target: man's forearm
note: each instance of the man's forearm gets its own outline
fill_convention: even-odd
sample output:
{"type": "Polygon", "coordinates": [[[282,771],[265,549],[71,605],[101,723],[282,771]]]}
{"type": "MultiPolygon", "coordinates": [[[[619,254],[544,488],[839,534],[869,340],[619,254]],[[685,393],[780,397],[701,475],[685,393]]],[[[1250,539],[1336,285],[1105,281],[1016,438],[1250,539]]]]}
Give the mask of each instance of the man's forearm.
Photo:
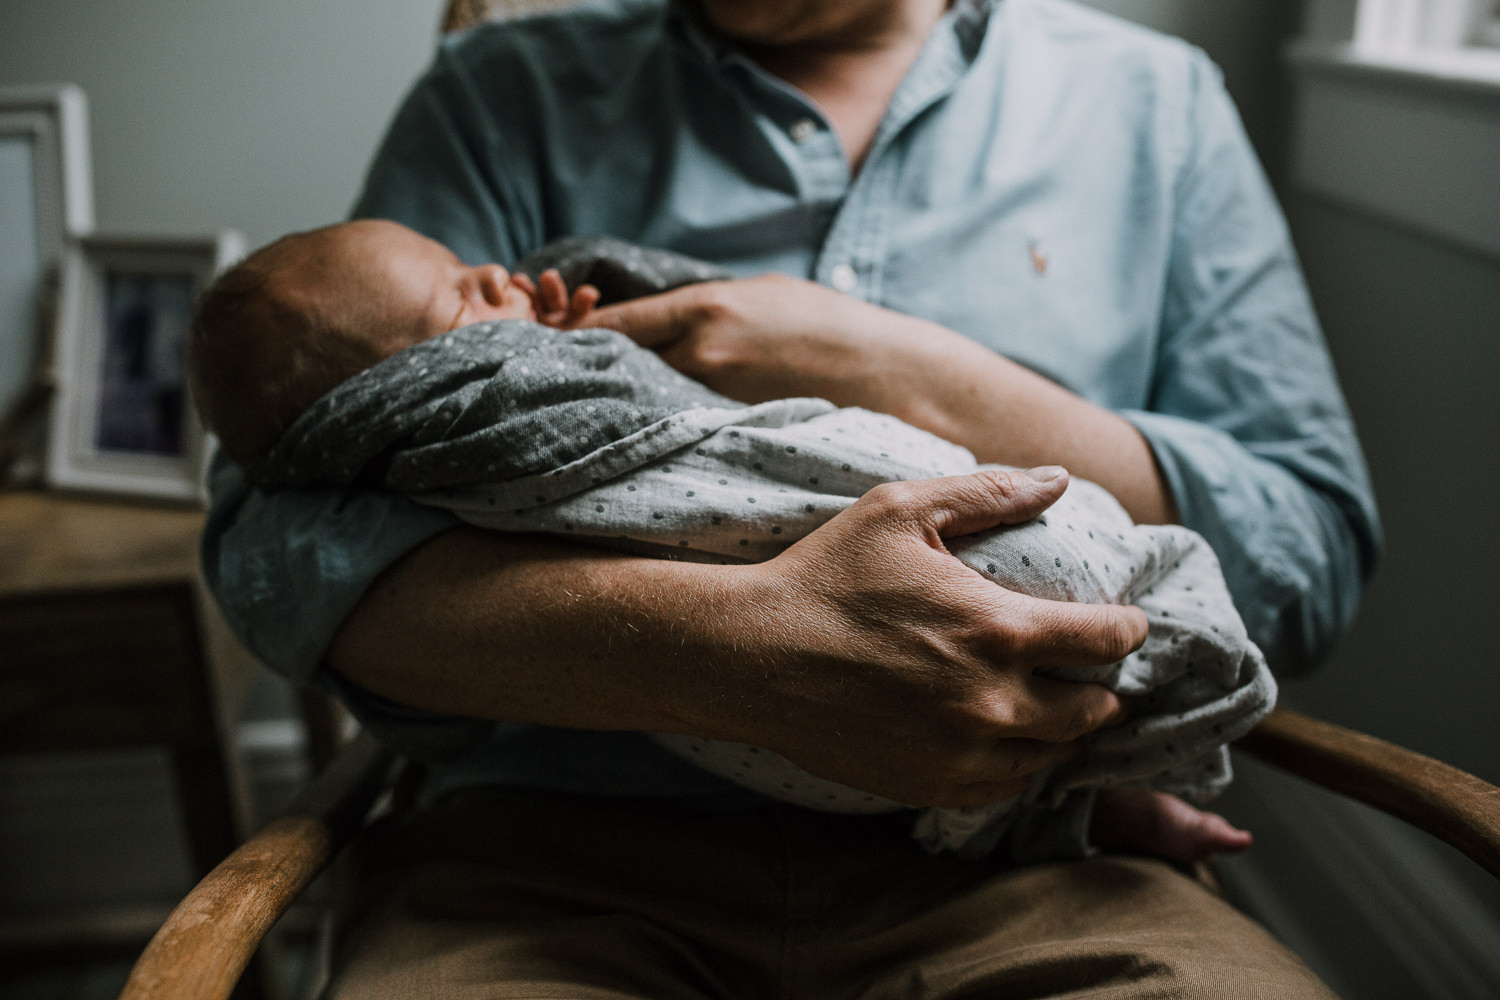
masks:
{"type": "Polygon", "coordinates": [[[615,555],[534,536],[516,537],[464,528],[440,534],[395,563],[376,581],[338,631],[326,658],[333,671],[390,700],[443,713],[572,727],[669,731],[763,745],[820,776],[914,805],[962,805],[990,801],[1021,790],[1026,775],[1073,754],[1072,741],[1117,716],[1119,701],[1102,687],[1040,678],[1036,666],[1097,665],[1118,661],[1145,638],[1145,617],[1138,609],[1042,601],[1004,590],[957,561],[939,541],[1035,517],[1063,492],[1066,477],[992,473],[879,486],[820,528],[764,564],[718,566],[615,555]]]}
{"type": "Polygon", "coordinates": [[[588,323],[622,331],[679,370],[727,396],[751,403],[803,394],[888,413],[972,450],[981,460],[1017,466],[1060,465],[1109,489],[1138,523],[1171,523],[1177,513],[1147,441],[1129,422],[943,326],[852,299],[810,282],[767,274],[756,279],[702,284],[608,308],[588,316],[588,323]]]}
{"type": "Polygon", "coordinates": [[[465,527],[449,531],[412,551],[379,577],[335,635],[326,657],[330,669],[388,699],[439,713],[592,729],[699,731],[706,721],[686,706],[715,699],[710,671],[696,668],[716,643],[733,644],[735,625],[719,607],[723,567],[626,556],[548,538],[511,535],[465,527]],[[659,632],[675,623],[675,642],[661,643],[659,632]]]}
{"type": "Polygon", "coordinates": [[[1077,476],[1099,483],[1117,498],[1137,523],[1175,523],[1178,513],[1148,443],[1130,422],[972,341],[935,324],[885,311],[886,336],[874,338],[864,371],[846,384],[847,399],[833,401],[881,410],[970,449],[982,461],[1025,467],[1058,463],[1077,476]]]}

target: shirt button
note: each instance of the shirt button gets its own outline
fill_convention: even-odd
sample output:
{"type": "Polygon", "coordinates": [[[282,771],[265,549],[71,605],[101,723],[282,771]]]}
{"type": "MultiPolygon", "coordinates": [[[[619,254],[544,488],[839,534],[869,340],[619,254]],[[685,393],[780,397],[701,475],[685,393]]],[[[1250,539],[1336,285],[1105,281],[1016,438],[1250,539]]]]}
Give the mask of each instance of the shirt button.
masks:
{"type": "Polygon", "coordinates": [[[858,276],[853,267],[847,264],[840,264],[831,269],[829,277],[832,287],[841,292],[846,293],[852,292],[859,284],[858,276]]]}
{"type": "Polygon", "coordinates": [[[819,130],[817,123],[813,119],[804,117],[794,122],[789,128],[789,135],[797,143],[803,143],[812,138],[819,130]]]}

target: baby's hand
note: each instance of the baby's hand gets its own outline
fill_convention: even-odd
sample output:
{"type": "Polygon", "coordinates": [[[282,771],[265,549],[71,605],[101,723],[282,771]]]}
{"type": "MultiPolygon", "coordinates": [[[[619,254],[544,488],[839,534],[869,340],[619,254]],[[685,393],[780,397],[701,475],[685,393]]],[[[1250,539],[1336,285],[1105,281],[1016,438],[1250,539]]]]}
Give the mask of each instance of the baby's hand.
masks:
{"type": "Polygon", "coordinates": [[[548,269],[541,274],[538,283],[534,283],[525,275],[516,275],[512,280],[530,295],[538,322],[554,327],[563,328],[578,325],[598,304],[601,294],[594,286],[586,284],[578,286],[570,297],[560,273],[555,269],[548,269]]]}
{"type": "Polygon", "coordinates": [[[1127,787],[1102,789],[1098,792],[1090,829],[1090,841],[1098,847],[1150,854],[1178,862],[1195,863],[1221,853],[1237,853],[1251,846],[1251,834],[1235,827],[1219,815],[1199,810],[1176,796],[1145,788],[1127,787]]]}

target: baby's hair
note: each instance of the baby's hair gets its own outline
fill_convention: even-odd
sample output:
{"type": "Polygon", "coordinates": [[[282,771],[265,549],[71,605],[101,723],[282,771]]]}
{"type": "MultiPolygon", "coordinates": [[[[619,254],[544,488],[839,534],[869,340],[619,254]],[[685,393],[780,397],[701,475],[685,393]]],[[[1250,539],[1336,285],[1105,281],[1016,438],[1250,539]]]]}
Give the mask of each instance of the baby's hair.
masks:
{"type": "Polygon", "coordinates": [[[327,286],[329,274],[319,251],[323,230],[291,234],[269,244],[222,274],[197,300],[187,342],[186,365],[189,384],[200,418],[231,458],[243,466],[269,450],[298,415],[329,390],[376,360],[349,330],[350,313],[331,295],[316,297],[292,291],[311,271],[327,286]]]}

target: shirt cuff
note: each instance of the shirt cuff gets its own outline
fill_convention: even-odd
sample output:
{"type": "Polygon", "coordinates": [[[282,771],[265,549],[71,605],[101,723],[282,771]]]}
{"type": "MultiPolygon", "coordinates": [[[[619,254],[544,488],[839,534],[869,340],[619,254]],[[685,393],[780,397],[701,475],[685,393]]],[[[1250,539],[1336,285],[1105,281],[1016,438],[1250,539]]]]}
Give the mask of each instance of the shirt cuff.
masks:
{"type": "Polygon", "coordinates": [[[449,512],[421,505],[395,493],[327,488],[262,491],[248,487],[238,467],[221,454],[216,456],[210,473],[211,510],[205,527],[201,556],[205,578],[233,631],[258,658],[298,683],[309,683],[334,633],[374,580],[389,566],[408,551],[460,522],[449,512]]]}
{"type": "Polygon", "coordinates": [[[1360,539],[1373,537],[1374,526],[1344,514],[1337,502],[1339,485],[1316,488],[1281,464],[1254,455],[1224,431],[1171,415],[1135,411],[1122,413],[1147,439],[1177,504],[1183,525],[1202,534],[1218,556],[1226,581],[1252,639],[1259,645],[1279,677],[1303,673],[1320,663],[1352,618],[1363,589],[1360,539]]]}

